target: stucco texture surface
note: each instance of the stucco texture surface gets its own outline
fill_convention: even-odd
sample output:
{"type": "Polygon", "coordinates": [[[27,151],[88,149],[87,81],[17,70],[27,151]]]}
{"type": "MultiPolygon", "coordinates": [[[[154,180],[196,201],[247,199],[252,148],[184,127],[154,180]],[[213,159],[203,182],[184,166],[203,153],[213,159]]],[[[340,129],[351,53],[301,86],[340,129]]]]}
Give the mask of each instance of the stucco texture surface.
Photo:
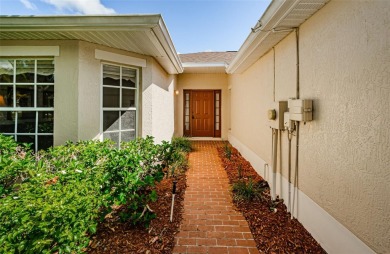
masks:
{"type": "MultiPolygon", "coordinates": [[[[314,99],[314,121],[300,125],[298,188],[302,191],[377,253],[388,253],[390,249],[390,129],[390,82],[390,10],[388,1],[339,1],[333,0],[302,25],[299,30],[300,80],[300,99],[314,99]]],[[[229,83],[232,87],[231,102],[231,121],[232,135],[263,159],[271,165],[271,132],[268,126],[266,113],[274,99],[283,101],[296,96],[296,44],[295,33],[292,33],[265,55],[242,74],[231,75],[229,83]]],[[[283,132],[280,150],[281,172],[286,178],[287,156],[287,135],[283,132]]]]}

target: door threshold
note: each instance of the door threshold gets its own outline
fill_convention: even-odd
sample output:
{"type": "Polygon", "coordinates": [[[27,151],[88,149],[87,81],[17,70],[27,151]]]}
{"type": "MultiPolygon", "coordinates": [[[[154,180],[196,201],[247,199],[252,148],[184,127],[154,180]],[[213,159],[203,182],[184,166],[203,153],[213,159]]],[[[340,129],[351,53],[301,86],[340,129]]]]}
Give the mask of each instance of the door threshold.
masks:
{"type": "Polygon", "coordinates": [[[219,138],[213,137],[188,137],[189,140],[194,141],[221,141],[224,139],[217,137],[219,138]]]}

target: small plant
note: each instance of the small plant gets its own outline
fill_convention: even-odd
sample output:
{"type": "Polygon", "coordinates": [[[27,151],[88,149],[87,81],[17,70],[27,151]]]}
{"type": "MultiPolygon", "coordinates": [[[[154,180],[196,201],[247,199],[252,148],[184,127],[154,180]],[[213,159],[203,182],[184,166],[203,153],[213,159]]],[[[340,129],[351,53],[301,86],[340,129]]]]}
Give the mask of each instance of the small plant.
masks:
{"type": "Polygon", "coordinates": [[[179,151],[185,152],[188,153],[192,151],[192,146],[191,142],[188,138],[184,137],[175,137],[171,139],[171,144],[174,150],[179,151]]]}
{"type": "Polygon", "coordinates": [[[239,181],[233,184],[233,194],[234,192],[233,198],[236,200],[242,200],[251,201],[258,198],[263,199],[263,192],[268,189],[268,185],[266,186],[263,185],[263,182],[259,182],[257,183],[251,178],[250,177],[248,181],[243,180],[239,180],[239,181]]]}
{"type": "Polygon", "coordinates": [[[242,164],[240,163],[237,168],[238,172],[238,177],[240,180],[243,176],[242,172],[243,174],[242,169],[242,164]]]}
{"type": "Polygon", "coordinates": [[[225,157],[230,160],[232,155],[232,149],[227,142],[224,144],[224,145],[223,149],[225,157]]]}

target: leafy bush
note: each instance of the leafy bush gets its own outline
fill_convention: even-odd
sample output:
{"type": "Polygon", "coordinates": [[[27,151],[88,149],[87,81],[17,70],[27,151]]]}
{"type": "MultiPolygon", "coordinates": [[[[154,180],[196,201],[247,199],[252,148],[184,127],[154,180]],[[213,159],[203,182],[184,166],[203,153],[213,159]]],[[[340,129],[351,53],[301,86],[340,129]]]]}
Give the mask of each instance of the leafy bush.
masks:
{"type": "Polygon", "coordinates": [[[121,149],[114,148],[112,141],[84,141],[76,143],[69,142],[62,146],[51,148],[47,151],[41,151],[34,156],[31,151],[16,144],[12,139],[0,135],[0,181],[2,193],[0,200],[0,253],[78,253],[82,252],[89,242],[89,236],[95,232],[100,218],[104,218],[114,204],[126,206],[127,213],[122,214],[122,219],[128,219],[133,223],[141,223],[148,224],[154,215],[149,211],[147,204],[156,200],[158,195],[150,188],[163,177],[162,169],[163,165],[161,160],[163,148],[169,149],[169,145],[154,145],[152,137],[121,144],[121,149]]]}
{"type": "Polygon", "coordinates": [[[172,147],[177,151],[180,151],[188,153],[192,151],[192,146],[191,142],[188,138],[184,137],[174,137],[173,139],[172,137],[171,143],[172,147]]]}
{"type": "Polygon", "coordinates": [[[10,192],[12,187],[15,182],[24,178],[22,172],[26,172],[34,166],[32,152],[29,148],[22,145],[18,145],[14,140],[13,137],[8,136],[0,135],[0,196],[3,196],[10,192]]]}

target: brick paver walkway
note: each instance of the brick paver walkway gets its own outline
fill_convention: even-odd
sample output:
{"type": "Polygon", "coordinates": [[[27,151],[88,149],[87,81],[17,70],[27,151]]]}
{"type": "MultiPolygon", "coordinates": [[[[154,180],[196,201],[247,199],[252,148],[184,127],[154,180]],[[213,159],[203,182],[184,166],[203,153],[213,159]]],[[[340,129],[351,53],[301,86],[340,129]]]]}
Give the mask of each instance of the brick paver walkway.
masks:
{"type": "Polygon", "coordinates": [[[247,223],[241,213],[235,210],[232,203],[227,175],[221,164],[216,147],[222,145],[222,142],[204,141],[194,141],[193,144],[195,151],[190,154],[189,159],[190,167],[187,173],[187,182],[188,186],[185,195],[183,220],[180,228],[180,232],[176,235],[174,253],[216,253],[220,254],[227,253],[231,254],[252,253],[259,253],[247,223]]]}

